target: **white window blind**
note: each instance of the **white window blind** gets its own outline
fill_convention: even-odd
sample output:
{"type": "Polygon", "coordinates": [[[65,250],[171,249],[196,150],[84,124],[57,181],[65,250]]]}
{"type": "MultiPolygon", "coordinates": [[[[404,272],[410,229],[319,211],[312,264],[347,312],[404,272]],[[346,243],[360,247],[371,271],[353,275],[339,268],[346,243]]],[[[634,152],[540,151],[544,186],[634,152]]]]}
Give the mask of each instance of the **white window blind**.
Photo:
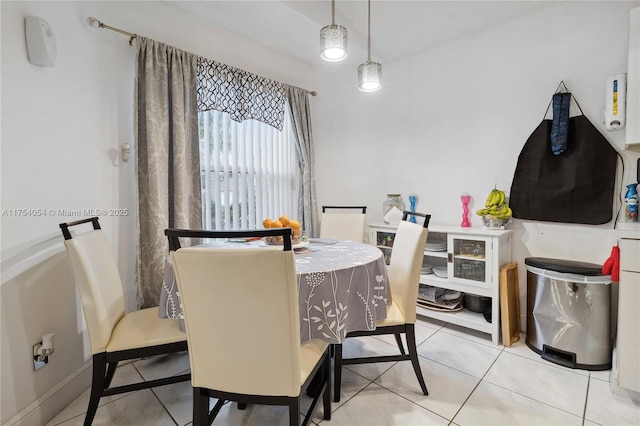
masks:
{"type": "Polygon", "coordinates": [[[288,112],[286,113],[282,132],[257,120],[246,120],[240,123],[233,121],[228,113],[212,110],[199,113],[201,174],[202,179],[203,223],[204,229],[226,230],[262,228],[262,221],[266,218],[276,218],[282,215],[287,215],[292,218],[297,216],[297,201],[300,178],[297,153],[288,112]]]}

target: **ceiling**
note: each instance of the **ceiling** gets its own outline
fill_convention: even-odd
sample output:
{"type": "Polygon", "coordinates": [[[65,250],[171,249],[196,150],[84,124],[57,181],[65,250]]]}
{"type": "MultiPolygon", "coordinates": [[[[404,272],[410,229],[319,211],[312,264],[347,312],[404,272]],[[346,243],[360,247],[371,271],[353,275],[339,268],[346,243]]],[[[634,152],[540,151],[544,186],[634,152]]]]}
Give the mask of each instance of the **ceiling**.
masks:
{"type": "MultiPolygon", "coordinates": [[[[431,48],[443,45],[562,2],[559,1],[497,1],[475,0],[471,1],[391,0],[372,0],[371,5],[371,40],[372,60],[384,63],[393,62],[431,48]]],[[[323,26],[331,24],[331,0],[308,0],[286,1],[267,0],[253,1],[246,0],[224,1],[174,1],[168,0],[163,3],[233,32],[257,41],[271,48],[308,63],[313,64],[323,62],[319,57],[319,32],[323,26]]],[[[363,62],[367,55],[367,0],[338,0],[335,5],[336,11],[335,22],[348,28],[348,61],[363,62]]]]}

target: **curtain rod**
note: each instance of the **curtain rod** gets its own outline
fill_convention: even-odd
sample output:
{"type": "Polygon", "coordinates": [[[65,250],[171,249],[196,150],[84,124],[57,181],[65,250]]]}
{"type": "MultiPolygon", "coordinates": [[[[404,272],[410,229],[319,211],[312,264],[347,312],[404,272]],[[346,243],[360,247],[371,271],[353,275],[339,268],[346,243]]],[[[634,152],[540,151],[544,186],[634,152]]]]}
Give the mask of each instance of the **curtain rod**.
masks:
{"type": "MultiPolygon", "coordinates": [[[[110,26],[105,24],[94,17],[88,17],[87,22],[91,27],[98,28],[102,28],[110,30],[130,37],[129,44],[132,46],[133,40],[137,38],[137,34],[128,32],[115,27],[110,26]]],[[[316,97],[317,93],[318,92],[305,89],[309,95],[316,97]]]]}
{"type": "Polygon", "coordinates": [[[130,37],[129,44],[132,46],[133,40],[137,38],[137,34],[128,32],[105,24],[97,19],[93,17],[88,17],[87,22],[91,27],[98,28],[102,28],[110,30],[130,37]]]}

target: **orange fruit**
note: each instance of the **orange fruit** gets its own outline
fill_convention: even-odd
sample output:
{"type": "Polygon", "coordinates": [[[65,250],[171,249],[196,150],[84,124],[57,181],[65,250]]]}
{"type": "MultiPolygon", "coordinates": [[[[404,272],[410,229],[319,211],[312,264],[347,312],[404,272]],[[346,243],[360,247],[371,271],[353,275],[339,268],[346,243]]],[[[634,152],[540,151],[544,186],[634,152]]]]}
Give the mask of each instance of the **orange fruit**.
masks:
{"type": "Polygon", "coordinates": [[[282,223],[283,226],[288,226],[290,221],[288,217],[285,215],[281,215],[278,220],[282,223]]]}
{"type": "Polygon", "coordinates": [[[274,220],[276,221],[273,221],[270,227],[273,228],[281,228],[283,227],[283,223],[279,220],[274,220]]]}
{"type": "Polygon", "coordinates": [[[273,220],[269,218],[263,220],[263,227],[266,229],[271,228],[271,226],[273,222],[273,220]]]}
{"type": "Polygon", "coordinates": [[[290,220],[289,222],[289,226],[294,230],[296,230],[300,228],[300,222],[296,220],[290,220]]]}

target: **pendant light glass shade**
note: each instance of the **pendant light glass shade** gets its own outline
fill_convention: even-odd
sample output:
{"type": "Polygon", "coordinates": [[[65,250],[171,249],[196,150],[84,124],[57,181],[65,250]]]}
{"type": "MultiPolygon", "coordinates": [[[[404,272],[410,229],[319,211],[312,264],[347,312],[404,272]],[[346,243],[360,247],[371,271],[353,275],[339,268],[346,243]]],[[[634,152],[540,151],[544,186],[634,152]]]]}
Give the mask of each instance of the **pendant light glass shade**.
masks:
{"type": "Polygon", "coordinates": [[[335,0],[332,0],[332,24],[322,28],[320,33],[321,59],[332,62],[341,61],[347,57],[347,31],[345,27],[335,24],[335,0]]]}
{"type": "Polygon", "coordinates": [[[368,60],[358,67],[358,72],[359,90],[367,92],[378,91],[382,86],[381,82],[382,80],[382,67],[380,63],[371,61],[371,47],[370,24],[370,0],[368,2],[368,60]]]}
{"type": "Polygon", "coordinates": [[[369,60],[358,67],[358,72],[359,90],[367,92],[375,91],[381,88],[382,74],[382,67],[380,63],[374,62],[369,60]]]}
{"type": "Polygon", "coordinates": [[[322,28],[320,34],[321,58],[327,61],[341,61],[347,57],[347,32],[346,28],[340,25],[331,24],[322,28]]]}

